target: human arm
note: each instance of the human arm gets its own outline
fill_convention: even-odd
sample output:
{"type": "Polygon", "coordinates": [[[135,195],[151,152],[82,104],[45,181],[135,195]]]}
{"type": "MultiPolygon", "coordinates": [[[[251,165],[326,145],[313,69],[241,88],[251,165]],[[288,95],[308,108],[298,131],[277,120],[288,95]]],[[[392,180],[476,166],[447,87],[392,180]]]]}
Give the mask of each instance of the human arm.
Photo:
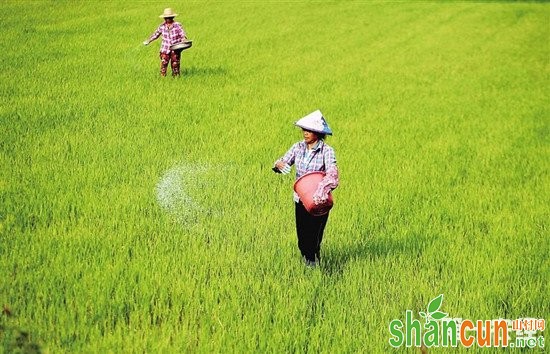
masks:
{"type": "Polygon", "coordinates": [[[162,25],[157,28],[157,29],[149,38],[149,39],[143,42],[144,45],[148,45],[151,42],[157,39],[162,33],[162,25]]]}
{"type": "Polygon", "coordinates": [[[296,155],[297,144],[294,144],[285,154],[285,155],[276,161],[275,162],[273,167],[273,171],[286,174],[290,172],[290,167],[294,164],[296,155]]]}
{"type": "Polygon", "coordinates": [[[187,35],[185,30],[181,24],[180,23],[176,23],[174,27],[175,34],[174,39],[174,43],[179,43],[183,41],[187,40],[187,35]]]}
{"type": "Polygon", "coordinates": [[[317,188],[313,196],[314,204],[321,204],[327,200],[330,192],[338,187],[339,183],[339,174],[335,156],[333,148],[328,148],[323,151],[325,164],[325,175],[319,183],[317,188]]]}

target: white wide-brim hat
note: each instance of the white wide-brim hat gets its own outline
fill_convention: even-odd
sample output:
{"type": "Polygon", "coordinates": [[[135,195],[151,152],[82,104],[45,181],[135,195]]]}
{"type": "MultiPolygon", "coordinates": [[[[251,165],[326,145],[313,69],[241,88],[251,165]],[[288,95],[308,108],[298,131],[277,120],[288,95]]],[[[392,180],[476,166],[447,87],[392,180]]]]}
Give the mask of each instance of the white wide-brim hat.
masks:
{"type": "Polygon", "coordinates": [[[163,14],[158,17],[163,18],[168,18],[175,17],[179,14],[174,13],[172,9],[170,8],[165,8],[163,14]]]}
{"type": "Polygon", "coordinates": [[[316,110],[297,121],[295,125],[304,129],[318,133],[329,135],[332,135],[332,131],[328,125],[320,110],[316,110]]]}

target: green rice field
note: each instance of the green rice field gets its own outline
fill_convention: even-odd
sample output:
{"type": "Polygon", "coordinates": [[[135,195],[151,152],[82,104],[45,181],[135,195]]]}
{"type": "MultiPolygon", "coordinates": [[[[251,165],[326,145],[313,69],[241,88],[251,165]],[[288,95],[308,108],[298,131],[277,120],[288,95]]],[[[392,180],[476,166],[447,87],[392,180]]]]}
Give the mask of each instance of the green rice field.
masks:
{"type": "MultiPolygon", "coordinates": [[[[504,352],[494,348],[392,348],[388,326],[393,319],[404,320],[406,309],[418,316],[437,295],[445,294],[441,308],[449,317],[475,320],[533,318],[550,320],[550,3],[495,1],[199,1],[164,3],[149,1],[6,1],[1,2],[0,154],[0,352],[87,353],[281,353],[504,352]],[[321,265],[313,270],[304,266],[297,246],[292,195],[293,176],[272,173],[273,162],[302,137],[294,121],[320,108],[335,134],[326,141],[336,152],[341,179],[324,236],[321,265]],[[159,41],[142,45],[162,21],[158,17],[166,6],[175,9],[194,46],[182,53],[182,77],[159,77],[159,41]]],[[[544,352],[540,346],[530,349],[507,348],[506,352],[544,352]]],[[[548,328],[537,336],[550,337],[548,328]]]]}

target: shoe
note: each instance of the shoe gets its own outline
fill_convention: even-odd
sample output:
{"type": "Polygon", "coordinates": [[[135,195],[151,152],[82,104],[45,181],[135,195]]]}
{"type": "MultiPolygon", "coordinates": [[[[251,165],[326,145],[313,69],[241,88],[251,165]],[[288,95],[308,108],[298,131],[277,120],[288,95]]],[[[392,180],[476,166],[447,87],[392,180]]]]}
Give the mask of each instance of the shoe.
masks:
{"type": "Polygon", "coordinates": [[[310,268],[316,268],[318,266],[318,262],[316,261],[305,260],[305,265],[310,268]]]}

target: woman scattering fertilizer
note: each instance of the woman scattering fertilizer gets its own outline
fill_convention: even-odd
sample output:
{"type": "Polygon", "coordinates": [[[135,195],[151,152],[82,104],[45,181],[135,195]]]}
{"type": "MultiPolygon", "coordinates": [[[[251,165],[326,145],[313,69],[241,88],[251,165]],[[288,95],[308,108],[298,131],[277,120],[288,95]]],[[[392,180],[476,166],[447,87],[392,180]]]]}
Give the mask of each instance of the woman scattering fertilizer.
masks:
{"type": "Polygon", "coordinates": [[[181,50],[171,50],[171,46],[188,40],[187,38],[185,30],[179,22],[175,22],[174,19],[177,15],[171,8],[166,8],[160,18],[164,18],[164,21],[150,37],[150,38],[142,43],[147,45],[162,35],[162,41],[160,50],[161,68],[160,72],[161,76],[166,76],[168,64],[171,62],[172,76],[176,77],[180,75],[180,66],[181,50]]]}
{"type": "MultiPolygon", "coordinates": [[[[317,186],[313,195],[313,203],[321,206],[329,201],[331,191],[337,187],[339,183],[338,171],[334,149],[324,142],[326,135],[333,134],[321,112],[317,110],[297,121],[295,125],[302,128],[303,140],[294,144],[286,153],[286,154],[275,162],[273,170],[278,173],[289,174],[292,165],[296,165],[296,179],[315,171],[324,171],[324,176],[317,186]]],[[[328,211],[323,215],[313,215],[307,211],[299,195],[294,193],[296,227],[298,240],[298,246],[306,265],[312,267],[317,266],[320,260],[320,248],[324,231],[329,215],[328,211]]]]}

